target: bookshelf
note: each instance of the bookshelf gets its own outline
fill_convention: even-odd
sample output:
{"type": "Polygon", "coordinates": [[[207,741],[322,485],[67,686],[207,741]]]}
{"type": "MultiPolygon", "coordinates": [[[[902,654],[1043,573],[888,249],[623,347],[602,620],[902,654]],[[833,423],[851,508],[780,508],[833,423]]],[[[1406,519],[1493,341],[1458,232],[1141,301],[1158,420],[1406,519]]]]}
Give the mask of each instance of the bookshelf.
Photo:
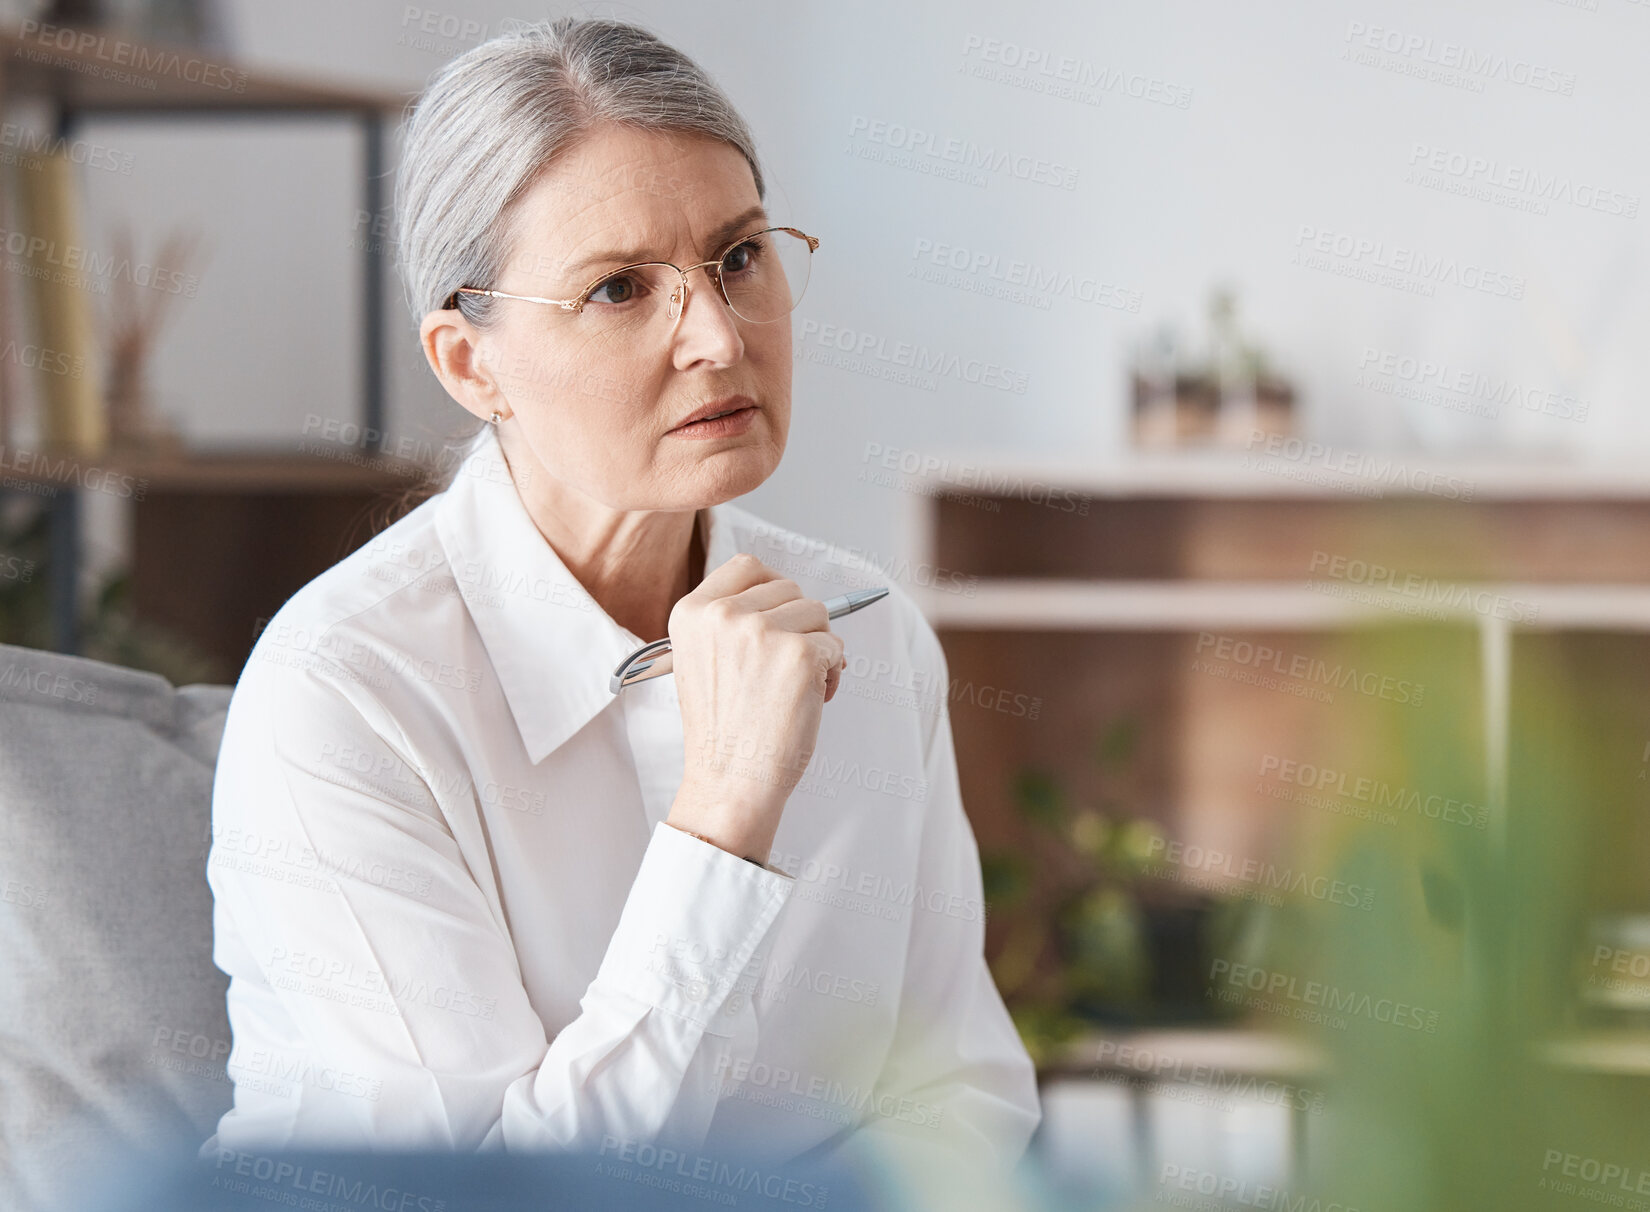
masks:
{"type": "MultiPolygon", "coordinates": [[[[357,125],[362,135],[359,206],[369,216],[384,213],[387,123],[412,99],[409,94],[334,83],[238,65],[192,49],[141,43],[117,34],[27,23],[0,28],[0,109],[8,113],[25,97],[49,104],[58,138],[69,140],[86,117],[172,123],[228,115],[254,120],[333,116],[357,125]]],[[[369,438],[358,462],[346,464],[297,456],[217,454],[164,457],[44,448],[26,458],[75,459],[111,474],[129,474],[151,481],[155,495],[135,508],[141,560],[155,560],[155,543],[141,541],[180,500],[210,497],[221,515],[241,518],[235,542],[281,546],[295,501],[308,513],[301,537],[329,554],[355,525],[364,506],[409,483],[406,469],[383,463],[369,438]]],[[[32,485],[49,509],[53,647],[76,652],[82,490],[57,477],[53,483],[32,485]]],[[[384,329],[386,304],[381,255],[368,239],[359,260],[363,303],[357,326],[363,373],[357,389],[362,430],[371,436],[385,433],[384,329]]],[[[13,458],[13,411],[21,371],[13,359],[0,364],[0,443],[13,458]]],[[[236,585],[227,580],[213,584],[209,563],[196,559],[188,577],[211,600],[233,599],[236,585]]],[[[21,327],[15,282],[0,290],[0,332],[17,333],[21,327]]],[[[156,584],[167,569],[162,565],[136,568],[136,579],[156,584]]],[[[52,480],[26,468],[7,470],[13,481],[52,480]]],[[[236,647],[220,636],[214,655],[228,661],[236,647]]],[[[300,581],[265,587],[264,597],[300,588],[300,581]]],[[[275,563],[297,572],[308,564],[271,555],[275,563]]],[[[153,621],[176,625],[186,621],[161,610],[153,621]]],[[[0,223],[11,229],[12,216],[0,213],[0,223]]]]}
{"type": "MultiPolygon", "coordinates": [[[[1010,773],[1028,763],[1062,771],[1081,798],[1085,723],[1132,711],[1142,719],[1145,808],[1175,836],[1264,862],[1281,829],[1328,830],[1308,813],[1285,818],[1255,792],[1259,754],[1305,759],[1333,752],[1342,709],[1189,671],[1211,636],[1311,656],[1338,639],[1415,620],[1451,630],[1462,665],[1477,676],[1472,726],[1488,823],[1483,841],[1516,871],[1571,889],[1568,919],[1524,922],[1520,970],[1546,1032],[1537,1057],[1575,1081],[1634,1081],[1650,1074],[1644,1024],[1579,1021],[1567,1001],[1578,927],[1596,913],[1650,911],[1642,873],[1650,867],[1650,793],[1641,789],[1650,758],[1650,705],[1637,690],[1650,648],[1650,477],[1639,466],[1408,459],[1427,472],[1416,484],[1471,486],[1450,496],[1361,476],[1301,478],[1299,466],[1221,455],[1150,456],[1107,463],[1013,461],[967,452],[943,452],[884,481],[899,509],[903,551],[932,575],[913,587],[949,658],[951,712],[964,799],[982,849],[1014,849],[1024,838],[1008,789],[1010,773]],[[1575,744],[1532,734],[1529,669],[1569,670],[1568,697],[1543,707],[1575,744]],[[1533,853],[1526,825],[1552,787],[1575,821],[1563,855],[1533,853]],[[1041,705],[1035,721],[983,708],[960,688],[985,686],[1041,705]],[[1509,782],[1509,772],[1532,748],[1555,752],[1550,784],[1538,790],[1509,782]],[[1391,571],[1385,582],[1326,575],[1334,558],[1391,571]],[[1600,752],[1617,764],[1597,775],[1600,752]]],[[[1243,1064],[1245,1034],[1216,1028],[1176,1038],[1235,1070],[1243,1064]]],[[[1644,1094],[1617,1092],[1627,1106],[1641,1107],[1644,1094]]]]}

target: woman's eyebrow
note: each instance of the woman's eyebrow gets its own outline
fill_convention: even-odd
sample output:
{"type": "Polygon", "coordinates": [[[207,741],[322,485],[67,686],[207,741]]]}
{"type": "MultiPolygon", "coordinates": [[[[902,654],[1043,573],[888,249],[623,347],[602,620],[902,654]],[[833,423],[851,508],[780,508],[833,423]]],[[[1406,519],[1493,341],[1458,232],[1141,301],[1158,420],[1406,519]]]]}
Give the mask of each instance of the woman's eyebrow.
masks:
{"type": "MultiPolygon", "coordinates": [[[[645,250],[606,250],[588,255],[564,270],[568,275],[576,275],[596,265],[610,263],[617,265],[640,263],[658,259],[645,250]]],[[[759,220],[766,220],[767,216],[764,205],[755,205],[721,225],[711,233],[710,243],[715,251],[719,251],[744,231],[748,225],[759,220]]]]}

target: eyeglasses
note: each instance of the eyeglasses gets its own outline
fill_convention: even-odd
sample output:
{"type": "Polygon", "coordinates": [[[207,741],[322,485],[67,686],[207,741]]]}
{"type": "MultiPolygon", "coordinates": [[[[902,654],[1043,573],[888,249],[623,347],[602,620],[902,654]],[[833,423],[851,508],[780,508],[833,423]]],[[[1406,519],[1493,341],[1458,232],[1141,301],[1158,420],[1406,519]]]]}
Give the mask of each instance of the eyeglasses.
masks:
{"type": "Polygon", "coordinates": [[[554,299],[460,286],[444,302],[444,309],[457,308],[459,293],[526,301],[558,308],[569,330],[603,351],[629,351],[639,343],[661,342],[681,314],[688,293],[687,274],[694,269],[704,269],[733,313],[751,323],[770,323],[786,317],[797,306],[808,284],[812,255],[820,240],[791,227],[772,227],[739,238],[713,260],[682,268],[667,262],[642,262],[607,272],[573,299],[554,299]]]}

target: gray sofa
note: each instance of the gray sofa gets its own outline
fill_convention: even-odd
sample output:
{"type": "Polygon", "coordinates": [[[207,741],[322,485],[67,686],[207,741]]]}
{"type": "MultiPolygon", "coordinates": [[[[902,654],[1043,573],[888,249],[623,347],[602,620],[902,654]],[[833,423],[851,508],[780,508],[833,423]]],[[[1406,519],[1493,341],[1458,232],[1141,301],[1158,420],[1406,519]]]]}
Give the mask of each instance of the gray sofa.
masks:
{"type": "Polygon", "coordinates": [[[161,677],[94,661],[0,644],[0,1208],[29,1212],[75,1203],[75,1193],[99,1185],[133,1153],[190,1152],[212,1132],[233,1096],[225,1067],[231,1047],[224,998],[228,980],[212,962],[212,900],[206,877],[213,770],[231,688],[209,684],[175,688],[161,677]]]}

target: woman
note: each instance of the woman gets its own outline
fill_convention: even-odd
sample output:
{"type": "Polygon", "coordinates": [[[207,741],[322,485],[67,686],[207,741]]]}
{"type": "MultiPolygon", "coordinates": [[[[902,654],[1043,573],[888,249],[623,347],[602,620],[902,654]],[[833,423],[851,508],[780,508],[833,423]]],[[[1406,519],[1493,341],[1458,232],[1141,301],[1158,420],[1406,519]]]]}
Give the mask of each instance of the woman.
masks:
{"type": "Polygon", "coordinates": [[[562,19],[475,47],[434,78],[412,115],[396,194],[403,272],[427,361],[453,399],[484,423],[450,485],[293,596],[261,635],[232,700],[217,771],[210,879],[216,899],[216,961],[228,975],[236,1102],[202,1150],[301,1147],[626,1150],[643,1141],[693,1151],[749,1146],[830,1159],[896,1139],[902,1148],[1015,1161],[1040,1118],[1031,1067],[984,964],[978,853],[959,799],[940,646],[904,591],[830,627],[821,600],[857,585],[834,550],[771,526],[729,503],[771,476],[787,444],[792,359],[789,314],[805,281],[813,240],[764,213],[762,175],[747,126],[697,65],[641,29],[614,21],[562,19]],[[913,706],[871,683],[832,705],[845,670],[845,640],[868,667],[939,690],[913,706]],[[631,650],[669,634],[675,672],[611,692],[608,677],[631,650]]]}

